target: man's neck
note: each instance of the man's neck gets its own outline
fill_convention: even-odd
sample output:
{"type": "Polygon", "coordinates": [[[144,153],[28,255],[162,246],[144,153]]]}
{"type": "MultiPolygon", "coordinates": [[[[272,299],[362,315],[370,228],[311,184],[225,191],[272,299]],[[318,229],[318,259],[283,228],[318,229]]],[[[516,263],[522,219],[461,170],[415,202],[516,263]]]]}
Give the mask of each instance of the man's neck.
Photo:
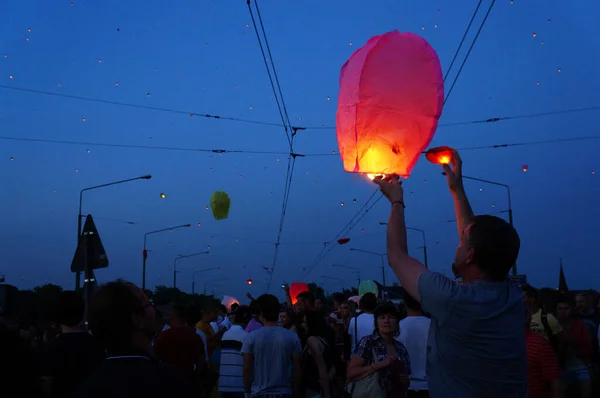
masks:
{"type": "Polygon", "coordinates": [[[77,326],[73,326],[61,325],[61,332],[62,334],[73,333],[78,333],[85,332],[85,329],[78,325],[77,326]]]}
{"type": "Polygon", "coordinates": [[[414,317],[423,316],[423,313],[421,311],[413,310],[409,308],[407,308],[407,316],[410,317],[414,317]]]}

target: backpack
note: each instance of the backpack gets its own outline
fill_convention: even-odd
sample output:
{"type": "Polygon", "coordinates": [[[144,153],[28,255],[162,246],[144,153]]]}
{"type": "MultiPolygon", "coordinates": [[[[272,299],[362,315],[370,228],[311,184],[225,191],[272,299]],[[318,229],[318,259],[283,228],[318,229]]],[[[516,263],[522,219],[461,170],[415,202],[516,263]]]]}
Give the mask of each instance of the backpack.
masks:
{"type": "Polygon", "coordinates": [[[548,313],[542,310],[541,315],[541,322],[545,331],[551,346],[552,346],[557,356],[560,365],[562,368],[566,361],[565,354],[561,346],[560,341],[554,333],[549,324],[548,319],[548,313]]]}

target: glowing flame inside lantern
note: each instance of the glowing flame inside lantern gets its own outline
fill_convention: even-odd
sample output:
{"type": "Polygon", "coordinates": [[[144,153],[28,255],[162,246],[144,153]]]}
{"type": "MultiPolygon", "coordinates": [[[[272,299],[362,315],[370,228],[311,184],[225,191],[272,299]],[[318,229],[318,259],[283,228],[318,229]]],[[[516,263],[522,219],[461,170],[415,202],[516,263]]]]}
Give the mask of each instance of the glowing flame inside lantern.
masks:
{"type": "Polygon", "coordinates": [[[385,178],[385,174],[374,174],[368,173],[367,176],[370,180],[373,180],[378,177],[385,178]]]}
{"type": "Polygon", "coordinates": [[[426,153],[426,159],[432,163],[442,165],[444,164],[448,164],[452,161],[454,149],[446,146],[440,146],[442,147],[437,147],[429,149],[426,153]]]}

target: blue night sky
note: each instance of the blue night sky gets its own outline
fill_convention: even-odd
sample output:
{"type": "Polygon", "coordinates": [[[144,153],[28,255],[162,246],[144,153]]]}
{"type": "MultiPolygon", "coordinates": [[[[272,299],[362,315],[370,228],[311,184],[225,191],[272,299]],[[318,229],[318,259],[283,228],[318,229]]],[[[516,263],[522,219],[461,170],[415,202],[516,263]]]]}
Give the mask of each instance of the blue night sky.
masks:
{"type": "MultiPolygon", "coordinates": [[[[173,257],[211,249],[209,254],[179,261],[178,287],[190,292],[193,270],[221,267],[196,276],[198,290],[205,281],[226,278],[208,290],[241,298],[248,289],[256,296],[265,290],[268,276],[263,268],[272,265],[284,189],[288,146],[282,127],[188,116],[190,112],[277,123],[279,116],[245,1],[178,1],[176,5],[156,0],[108,1],[21,1],[5,3],[0,18],[0,85],[182,111],[176,113],[99,103],[0,88],[0,176],[1,182],[0,273],[20,289],[51,282],[73,289],[75,277],[69,270],[76,244],[76,217],[81,188],[151,173],[153,178],[84,193],[83,214],[92,213],[110,260],[110,267],[96,272],[99,282],[121,277],[141,284],[143,236],[145,232],[190,222],[193,227],[149,236],[148,285],[172,284],[173,257]],[[215,221],[206,207],[214,190],[226,190],[233,200],[228,220],[215,221]],[[97,144],[278,152],[282,154],[216,153],[102,146],[97,144]],[[16,138],[63,141],[63,143],[21,141],[16,138]]],[[[600,4],[592,1],[564,2],[497,0],[439,121],[441,124],[541,113],[598,106],[600,58],[600,4]]],[[[339,70],[348,57],[372,36],[396,29],[420,34],[437,50],[445,73],[476,5],[476,0],[454,1],[263,1],[259,4],[291,121],[296,126],[335,127],[339,70]]],[[[600,139],[462,151],[465,175],[506,183],[511,186],[515,225],[523,242],[517,266],[535,286],[557,286],[560,256],[571,288],[600,288],[597,281],[600,179],[600,139]]],[[[302,268],[312,266],[325,241],[331,241],[366,202],[376,188],[366,178],[343,172],[334,129],[308,129],[296,136],[295,151],[302,154],[327,154],[297,159],[271,292],[277,292],[281,283],[301,280],[302,268]]],[[[449,275],[457,241],[452,204],[440,168],[421,159],[405,184],[408,225],[426,230],[430,268],[449,275]]],[[[593,136],[600,110],[438,128],[433,144],[459,148],[593,136]]],[[[387,220],[389,205],[382,199],[346,236],[352,241],[328,252],[307,276],[330,291],[356,284],[353,272],[331,264],[360,267],[362,279],[381,279],[380,258],[348,250],[352,248],[385,252],[385,227],[378,224],[387,220]]],[[[466,185],[475,213],[506,213],[507,199],[504,188],[467,181],[466,185]]],[[[491,1],[485,0],[448,81],[452,80],[491,1]]],[[[409,232],[409,251],[420,260],[421,235],[409,232]]],[[[386,268],[388,284],[395,278],[386,268]]]]}

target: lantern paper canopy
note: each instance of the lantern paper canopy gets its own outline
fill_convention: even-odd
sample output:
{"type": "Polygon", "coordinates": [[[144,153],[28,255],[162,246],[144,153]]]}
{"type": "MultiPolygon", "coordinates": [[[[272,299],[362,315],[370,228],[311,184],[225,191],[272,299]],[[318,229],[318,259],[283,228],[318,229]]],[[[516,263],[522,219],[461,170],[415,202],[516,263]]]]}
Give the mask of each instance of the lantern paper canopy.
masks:
{"type": "Polygon", "coordinates": [[[231,311],[231,306],[236,303],[239,304],[239,301],[233,297],[231,296],[226,296],[228,295],[224,296],[221,302],[221,304],[225,306],[227,310],[227,311],[231,311]]]}
{"type": "Polygon", "coordinates": [[[446,146],[441,146],[439,147],[431,148],[425,154],[428,161],[432,162],[431,163],[443,165],[444,164],[448,164],[453,160],[454,149],[446,146]]]}
{"type": "Polygon", "coordinates": [[[305,283],[299,282],[295,282],[290,285],[289,290],[290,295],[292,302],[292,304],[296,304],[298,300],[297,301],[297,296],[301,293],[309,291],[308,285],[305,283]]]}
{"type": "Polygon", "coordinates": [[[375,282],[371,280],[364,280],[360,282],[360,283],[358,291],[359,293],[359,297],[361,297],[365,294],[368,293],[372,293],[376,295],[374,296],[378,296],[378,288],[375,282]]]}
{"type": "Polygon", "coordinates": [[[215,220],[227,219],[229,211],[231,202],[230,198],[226,192],[221,191],[217,191],[212,194],[210,201],[210,205],[212,210],[213,216],[215,220]]]}
{"type": "Polygon", "coordinates": [[[422,38],[414,34],[393,31],[372,38],[352,55],[341,69],[336,128],[338,144],[345,171],[372,175],[391,174],[408,177],[419,156],[432,140],[442,111],[444,92],[443,76],[438,56],[431,46],[422,38]]]}

